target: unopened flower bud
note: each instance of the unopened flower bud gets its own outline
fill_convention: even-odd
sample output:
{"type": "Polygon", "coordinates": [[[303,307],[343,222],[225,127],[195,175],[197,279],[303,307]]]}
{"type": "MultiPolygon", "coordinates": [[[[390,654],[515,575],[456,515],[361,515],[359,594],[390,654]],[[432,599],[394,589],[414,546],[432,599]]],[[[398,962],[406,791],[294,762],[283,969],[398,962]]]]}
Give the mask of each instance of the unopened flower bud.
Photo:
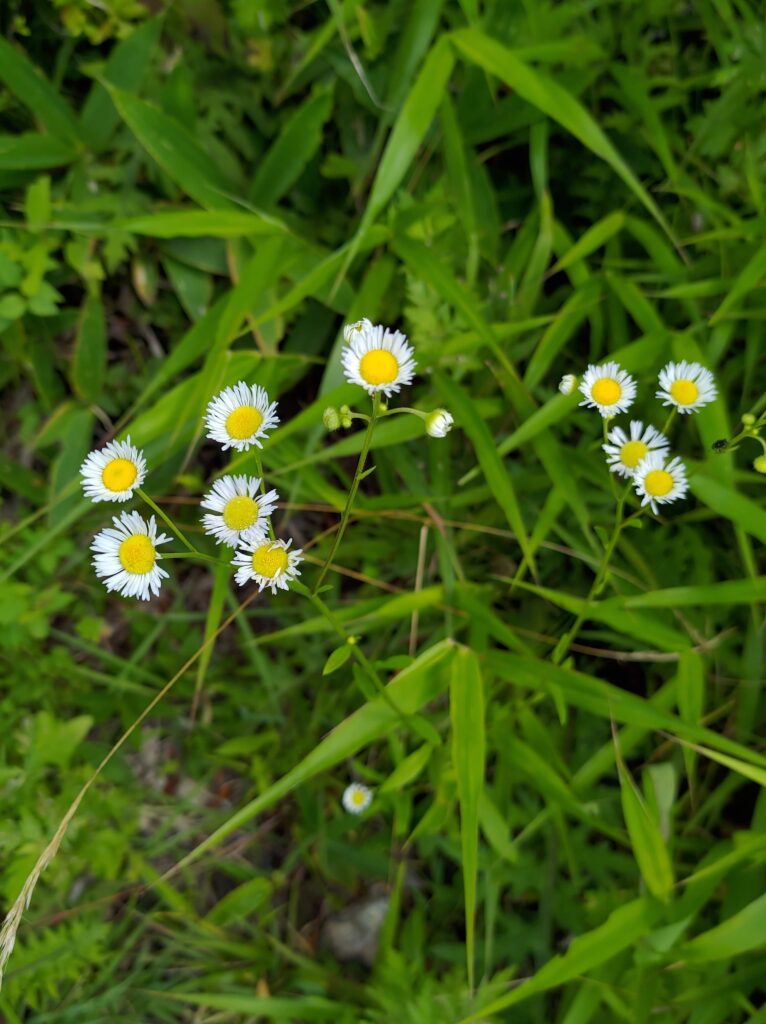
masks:
{"type": "Polygon", "coordinates": [[[342,405],[339,410],[340,424],[345,430],[352,426],[352,420],[350,407],[347,405],[342,405]]]}
{"type": "Polygon", "coordinates": [[[446,409],[437,409],[429,413],[425,421],[425,428],[428,435],[432,437],[443,438],[451,429],[454,421],[452,416],[446,409]]]}
{"type": "Polygon", "coordinates": [[[345,325],[343,329],[344,340],[348,343],[356,336],[364,333],[372,328],[372,324],[369,319],[364,318],[356,322],[345,325]]]}
{"type": "Polygon", "coordinates": [[[750,427],[754,425],[756,420],[755,416],[751,413],[746,413],[742,415],[741,420],[742,424],[747,427],[750,427]]]}
{"type": "Polygon", "coordinates": [[[762,454],[755,459],[753,463],[753,467],[757,473],[766,475],[766,454],[762,454]]]}
{"type": "Polygon", "coordinates": [[[559,391],[564,395],[568,396],[574,393],[577,387],[578,381],[577,377],[572,374],[567,374],[562,377],[559,386],[559,391]]]}
{"type": "Polygon", "coordinates": [[[328,431],[334,431],[340,428],[341,422],[341,418],[338,410],[333,407],[327,407],[324,411],[322,419],[325,427],[328,431]]]}

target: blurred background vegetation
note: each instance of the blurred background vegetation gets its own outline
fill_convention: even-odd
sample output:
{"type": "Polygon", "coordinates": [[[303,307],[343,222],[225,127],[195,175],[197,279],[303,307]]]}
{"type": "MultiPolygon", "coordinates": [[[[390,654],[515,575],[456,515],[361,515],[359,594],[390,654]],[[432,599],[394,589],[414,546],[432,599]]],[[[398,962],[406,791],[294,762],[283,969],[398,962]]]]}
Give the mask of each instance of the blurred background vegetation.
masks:
{"type": "Polygon", "coordinates": [[[181,0],[169,6],[136,0],[9,2],[0,14],[0,342],[2,349],[0,900],[7,909],[74,796],[121,733],[242,600],[226,578],[177,561],[161,596],[146,607],[108,596],[90,570],[88,544],[114,510],[82,501],[76,472],[89,449],[126,430],[149,457],[148,490],[200,540],[198,499],[228,459],[201,438],[204,404],[225,383],[256,380],[279,399],[282,422],[264,452],[268,480],[282,495],[277,528],[321,560],[352,475],[361,439],[322,431],[323,407],[362,399],[340,376],[341,325],[363,315],[405,330],[418,351],[413,403],[451,408],[457,427],[444,442],[427,439],[411,416],[385,422],[326,600],[418,719],[352,722],[329,749],[325,736],[369,699],[353,658],[321,674],[338,638],[297,593],[256,601],[225,630],[113,760],[86,798],[27,912],[0,999],[5,1022],[326,1020],[434,1024],[457,1021],[729,1023],[766,1021],[766,756],[763,739],[764,480],[752,468],[757,442],[716,456],[711,444],[737,433],[742,413],[763,411],[766,248],[766,26],[761,5],[723,0],[612,2],[181,0]],[[640,414],[656,418],[655,374],[669,357],[698,359],[715,372],[722,398],[677,432],[691,475],[691,498],[621,538],[606,591],[589,609],[568,663],[554,669],[549,653],[583,606],[615,507],[601,451],[601,421],[555,391],[560,375],[610,355],[638,377],[640,414]],[[374,805],[361,821],[344,814],[338,798],[352,777],[376,789],[374,805]],[[475,989],[466,974],[466,907],[476,879],[475,989]],[[166,881],[159,877],[219,827],[219,840],[166,881]],[[484,689],[486,737],[465,693],[463,681],[484,689]]]}

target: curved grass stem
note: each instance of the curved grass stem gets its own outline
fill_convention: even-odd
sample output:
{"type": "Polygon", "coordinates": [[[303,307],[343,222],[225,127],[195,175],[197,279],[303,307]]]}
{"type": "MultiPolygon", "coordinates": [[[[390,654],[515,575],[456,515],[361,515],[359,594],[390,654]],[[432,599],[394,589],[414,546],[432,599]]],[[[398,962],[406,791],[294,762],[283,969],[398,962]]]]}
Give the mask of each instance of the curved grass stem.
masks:
{"type": "Polygon", "coordinates": [[[136,492],[141,498],[164,522],[189,551],[195,554],[200,554],[197,550],[176,525],[172,519],[139,487],[136,492]]]}
{"type": "Polygon", "coordinates": [[[352,483],[342,515],[340,524],[335,536],[328,556],[323,565],[313,589],[313,594],[317,593],[323,582],[343,538],[353,506],[364,469],[369,451],[376,422],[380,413],[380,397],[377,393],[373,399],[372,415],[369,420],[363,441],[362,447],[352,483]]]}

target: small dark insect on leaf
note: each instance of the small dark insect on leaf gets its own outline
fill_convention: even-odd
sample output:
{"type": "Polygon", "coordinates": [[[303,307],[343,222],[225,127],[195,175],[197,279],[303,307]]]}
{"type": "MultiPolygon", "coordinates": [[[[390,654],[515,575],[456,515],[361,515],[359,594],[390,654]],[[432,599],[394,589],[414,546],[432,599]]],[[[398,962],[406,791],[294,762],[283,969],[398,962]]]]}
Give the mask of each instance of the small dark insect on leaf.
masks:
{"type": "Polygon", "coordinates": [[[721,453],[727,450],[729,443],[727,439],[719,439],[714,442],[712,446],[712,450],[717,453],[721,453]]]}

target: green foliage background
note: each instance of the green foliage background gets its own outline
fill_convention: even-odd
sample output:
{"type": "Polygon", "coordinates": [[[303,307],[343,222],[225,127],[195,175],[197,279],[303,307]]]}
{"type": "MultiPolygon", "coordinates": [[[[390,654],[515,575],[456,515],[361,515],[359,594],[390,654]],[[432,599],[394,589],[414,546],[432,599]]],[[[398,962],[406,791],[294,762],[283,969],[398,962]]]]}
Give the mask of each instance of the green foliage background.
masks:
{"type": "Polygon", "coordinates": [[[277,527],[321,561],[350,483],[362,434],[328,437],[320,424],[325,405],[365,402],[340,374],[341,324],[362,316],[403,328],[418,350],[413,403],[451,408],[457,425],[445,441],[428,440],[412,416],[384,421],[373,439],[374,473],[366,479],[325,600],[390,685],[404,720],[370,690],[356,657],[324,663],[343,640],[298,592],[252,603],[202,653],[92,787],[31,900],[0,998],[6,1022],[331,1020],[337,1022],[749,1022],[766,1021],[766,753],[763,748],[765,478],[752,471],[757,441],[716,456],[712,442],[738,433],[741,414],[764,410],[766,29],[759,5],[727,0],[511,3],[474,0],[179,2],[164,11],[134,2],[20,4],[4,7],[0,51],[0,335],[3,383],[0,806],[0,900],[7,909],[83,782],[156,693],[238,608],[242,597],[223,576],[176,561],[161,597],[144,606],[108,596],[90,570],[88,544],[114,510],[82,501],[76,472],[86,452],[116,432],[128,432],[149,458],[148,490],[202,542],[197,503],[211,476],[231,463],[202,436],[201,416],[211,394],[243,377],[267,387],[284,420],[263,453],[269,480],[282,494],[277,527]],[[621,536],[604,593],[583,606],[615,512],[598,417],[557,392],[558,377],[609,355],[639,379],[638,413],[657,423],[656,372],[670,357],[698,359],[715,371],[721,398],[677,427],[674,439],[690,470],[691,497],[621,536]],[[377,900],[386,910],[375,966],[337,961],[326,925],[377,900]],[[352,777],[376,788],[375,804],[361,821],[342,813],[339,795],[352,777]],[[554,668],[550,652],[580,612],[585,623],[566,663],[554,668]]]}

